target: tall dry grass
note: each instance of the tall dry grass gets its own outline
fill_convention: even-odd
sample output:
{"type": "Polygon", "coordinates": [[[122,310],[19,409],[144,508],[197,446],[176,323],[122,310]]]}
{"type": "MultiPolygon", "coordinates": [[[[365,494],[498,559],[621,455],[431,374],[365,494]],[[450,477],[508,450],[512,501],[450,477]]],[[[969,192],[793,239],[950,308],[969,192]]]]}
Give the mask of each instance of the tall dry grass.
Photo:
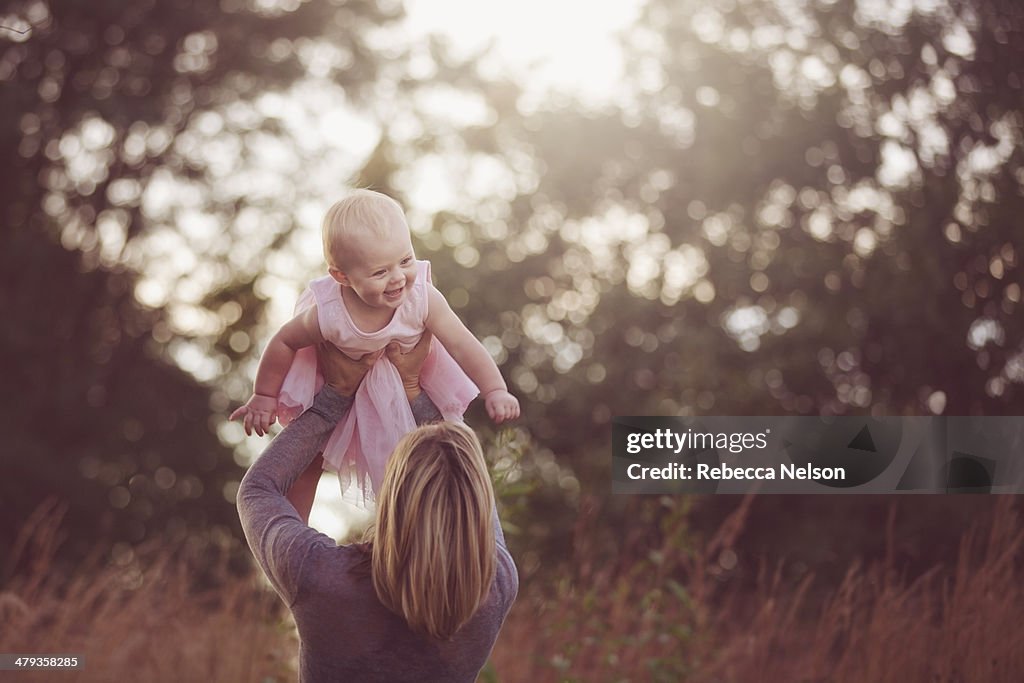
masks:
{"type": "Polygon", "coordinates": [[[224,544],[187,542],[171,547],[153,544],[132,549],[119,548],[111,561],[109,549],[73,568],[58,568],[53,564],[60,538],[61,507],[52,503],[40,507],[26,525],[6,566],[8,578],[0,588],[0,653],[71,654],[84,657],[84,668],[78,671],[6,673],[20,681],[115,681],[268,683],[295,679],[296,642],[275,595],[257,586],[253,578],[238,579],[229,569],[229,553],[224,544]]]}
{"type": "Polygon", "coordinates": [[[898,573],[892,562],[892,517],[889,524],[889,557],[869,567],[855,562],[835,588],[817,586],[812,575],[796,583],[784,581],[781,570],[761,571],[755,591],[745,591],[715,577],[722,566],[732,563],[750,503],[748,498],[709,541],[689,551],[680,541],[685,535],[685,509],[669,511],[660,542],[612,565],[595,566],[585,557],[575,557],[576,576],[551,591],[535,585],[522,592],[493,655],[494,669],[502,681],[647,681],[833,683],[995,683],[1024,681],[1024,572],[1021,555],[1024,532],[1009,496],[962,538],[956,560],[910,580],[898,573]]]}
{"type": "MultiPolygon", "coordinates": [[[[667,498],[655,534],[647,530],[625,540],[620,558],[610,563],[587,543],[599,521],[593,507],[579,518],[570,577],[544,585],[527,579],[481,679],[506,682],[533,681],[854,682],[943,683],[1020,681],[1024,670],[1024,590],[1021,561],[1024,532],[1009,498],[962,539],[955,561],[910,579],[898,573],[890,556],[868,567],[856,562],[837,586],[821,586],[812,575],[793,583],[778,569],[762,571],[753,590],[722,580],[722,568],[735,563],[751,501],[746,498],[715,534],[694,548],[690,542],[689,509],[678,499],[667,498]]],[[[6,579],[0,589],[0,653],[78,654],[86,658],[84,671],[23,673],[14,678],[27,681],[220,681],[235,683],[295,680],[297,643],[291,621],[275,595],[254,579],[238,580],[228,567],[228,551],[214,543],[187,543],[171,548],[154,545],[100,555],[73,568],[58,569],[52,562],[60,539],[60,508],[52,504],[40,509],[26,527],[6,565],[6,579]]]]}

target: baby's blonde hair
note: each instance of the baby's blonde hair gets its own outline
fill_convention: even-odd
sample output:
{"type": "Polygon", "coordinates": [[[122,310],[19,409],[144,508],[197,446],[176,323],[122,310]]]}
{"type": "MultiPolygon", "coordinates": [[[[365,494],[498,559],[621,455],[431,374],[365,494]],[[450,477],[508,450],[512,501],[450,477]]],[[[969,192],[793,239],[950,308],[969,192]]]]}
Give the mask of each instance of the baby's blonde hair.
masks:
{"type": "Polygon", "coordinates": [[[387,237],[390,224],[387,219],[397,214],[405,222],[404,211],[397,201],[386,195],[369,189],[356,189],[344,198],[338,201],[329,208],[323,220],[322,233],[324,256],[330,267],[344,269],[341,263],[345,248],[345,239],[351,235],[365,232],[382,237],[387,237]]]}
{"type": "Polygon", "coordinates": [[[489,593],[496,570],[496,551],[494,525],[494,493],[480,444],[473,430],[458,422],[443,422],[419,427],[401,440],[390,457],[378,498],[375,524],[367,532],[365,539],[371,542],[371,577],[376,594],[385,607],[404,617],[411,629],[445,641],[472,617],[489,593]]]}

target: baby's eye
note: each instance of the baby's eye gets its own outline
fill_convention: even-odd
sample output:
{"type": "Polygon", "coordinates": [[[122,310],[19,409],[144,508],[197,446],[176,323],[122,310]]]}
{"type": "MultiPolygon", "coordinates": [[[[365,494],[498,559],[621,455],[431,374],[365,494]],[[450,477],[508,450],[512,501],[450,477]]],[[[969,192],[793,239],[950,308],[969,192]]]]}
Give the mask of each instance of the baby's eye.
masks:
{"type": "Polygon", "coordinates": [[[386,274],[386,270],[379,270],[373,273],[374,278],[375,277],[380,277],[386,274]]]}
{"type": "Polygon", "coordinates": [[[407,265],[413,261],[412,257],[405,257],[401,262],[402,265],[407,265]]]}

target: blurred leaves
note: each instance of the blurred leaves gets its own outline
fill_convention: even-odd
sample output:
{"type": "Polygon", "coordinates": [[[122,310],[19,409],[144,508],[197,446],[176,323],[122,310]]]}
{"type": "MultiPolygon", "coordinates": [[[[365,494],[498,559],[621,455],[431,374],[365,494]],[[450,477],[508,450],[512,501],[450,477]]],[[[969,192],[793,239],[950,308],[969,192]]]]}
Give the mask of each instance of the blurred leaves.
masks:
{"type": "MultiPolygon", "coordinates": [[[[11,240],[3,300],[8,430],[20,447],[4,456],[18,476],[16,511],[47,491],[78,497],[83,521],[95,518],[101,494],[81,485],[83,462],[107,463],[125,453],[130,509],[132,476],[155,477],[161,466],[199,477],[217,519],[234,468],[227,449],[241,439],[215,419],[244,395],[269,321],[287,315],[288,295],[321,269],[316,227],[324,206],[347,184],[369,185],[402,199],[422,256],[433,260],[435,280],[470,327],[494,353],[524,406],[522,472],[546,484],[514,495],[534,558],[561,558],[582,499],[606,493],[610,418],[620,414],[1021,413],[1024,375],[1021,256],[1024,11],[1012,2],[989,1],[889,4],[849,0],[689,2],[648,1],[637,24],[622,33],[629,67],[602,105],[576,103],[561,93],[525,99],[523,85],[480,69],[481,54],[458,59],[441,38],[410,46],[392,30],[402,12],[391,3],[48,3],[10,2],[3,13],[34,28],[26,36],[0,35],[0,146],[12,164],[0,211],[11,240]],[[57,477],[40,463],[60,457],[57,477]]],[[[595,531],[610,557],[639,502],[610,500],[603,509],[610,522],[595,531]]]]}
{"type": "MultiPolygon", "coordinates": [[[[225,262],[227,250],[204,245],[196,226],[221,212],[245,214],[249,202],[217,189],[218,157],[203,157],[199,148],[222,132],[244,140],[280,130],[275,118],[256,111],[254,100],[285,89],[313,67],[338,80],[355,98],[386,60],[372,55],[361,41],[366,27],[385,24],[398,15],[373,3],[261,5],[192,3],[46,2],[7,2],[2,14],[33,27],[26,35],[4,34],[0,46],[0,148],[9,165],[0,191],[6,247],[3,251],[0,348],[6,387],[2,406],[4,486],[0,495],[6,510],[0,534],[0,547],[9,547],[22,521],[44,499],[52,495],[69,501],[65,548],[73,557],[87,554],[99,540],[141,541],[159,531],[172,540],[197,531],[231,535],[238,529],[232,500],[241,472],[216,432],[228,403],[175,365],[204,366],[180,333],[183,313],[165,305],[169,299],[188,301],[215,314],[249,326],[259,319],[261,304],[252,294],[254,276],[240,263],[225,262]],[[141,274],[166,268],[195,275],[206,284],[231,283],[227,297],[182,281],[147,288],[141,274]],[[333,48],[319,54],[310,36],[328,39],[333,48]]],[[[227,335],[236,357],[247,345],[227,335]]],[[[220,154],[243,152],[229,141],[220,154]]],[[[266,242],[270,248],[284,240],[282,233],[266,242]]]]}

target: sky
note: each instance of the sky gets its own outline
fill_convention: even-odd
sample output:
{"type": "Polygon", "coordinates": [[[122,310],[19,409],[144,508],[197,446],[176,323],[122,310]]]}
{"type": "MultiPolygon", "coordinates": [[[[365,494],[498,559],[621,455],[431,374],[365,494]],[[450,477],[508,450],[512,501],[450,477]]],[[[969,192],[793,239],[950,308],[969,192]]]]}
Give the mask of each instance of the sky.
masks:
{"type": "Polygon", "coordinates": [[[499,70],[516,75],[527,87],[529,95],[535,97],[556,90],[572,93],[585,102],[598,102],[606,97],[623,72],[622,54],[616,43],[616,34],[636,20],[642,6],[641,0],[617,0],[613,2],[589,2],[585,0],[519,0],[515,2],[488,2],[472,3],[461,0],[408,0],[406,4],[408,31],[413,35],[433,34],[446,37],[460,54],[472,54],[491,44],[494,58],[487,60],[483,68],[496,74],[499,70]]]}

